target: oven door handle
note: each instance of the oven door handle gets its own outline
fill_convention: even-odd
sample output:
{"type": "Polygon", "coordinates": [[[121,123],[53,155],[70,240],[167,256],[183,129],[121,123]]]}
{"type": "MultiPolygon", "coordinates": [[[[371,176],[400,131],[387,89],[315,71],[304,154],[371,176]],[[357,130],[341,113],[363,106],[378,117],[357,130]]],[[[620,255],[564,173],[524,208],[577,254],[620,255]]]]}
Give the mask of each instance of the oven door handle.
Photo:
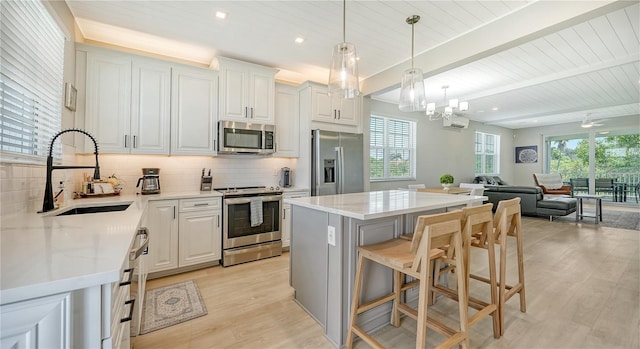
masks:
{"type": "MultiPolygon", "coordinates": [[[[248,197],[243,197],[241,198],[232,198],[224,199],[224,201],[226,205],[242,204],[250,203],[252,198],[248,197]]],[[[282,199],[282,195],[275,195],[271,196],[259,196],[261,197],[263,202],[268,202],[279,201],[282,199]]]]}

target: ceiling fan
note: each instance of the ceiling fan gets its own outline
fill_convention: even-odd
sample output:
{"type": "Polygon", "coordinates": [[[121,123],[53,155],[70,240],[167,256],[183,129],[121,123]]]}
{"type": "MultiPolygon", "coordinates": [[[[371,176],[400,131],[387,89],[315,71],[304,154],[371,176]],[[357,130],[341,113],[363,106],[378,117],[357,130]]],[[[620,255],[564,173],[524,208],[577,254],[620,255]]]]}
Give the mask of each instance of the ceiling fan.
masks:
{"type": "Polygon", "coordinates": [[[587,114],[584,119],[581,125],[582,128],[587,128],[603,126],[604,124],[600,122],[604,122],[603,121],[602,119],[598,120],[594,120],[589,118],[590,114],[587,114]]]}

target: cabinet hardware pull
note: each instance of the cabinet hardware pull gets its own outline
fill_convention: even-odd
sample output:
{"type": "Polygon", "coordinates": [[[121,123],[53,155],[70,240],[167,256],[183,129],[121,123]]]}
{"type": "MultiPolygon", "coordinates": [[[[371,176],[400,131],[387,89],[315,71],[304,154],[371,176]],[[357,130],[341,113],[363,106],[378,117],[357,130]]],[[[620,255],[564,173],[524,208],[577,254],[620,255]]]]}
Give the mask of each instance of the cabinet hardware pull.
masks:
{"type": "Polygon", "coordinates": [[[245,107],[245,118],[248,117],[249,117],[248,112],[248,107],[245,107]]]}
{"type": "Polygon", "coordinates": [[[137,148],[137,141],[136,143],[137,136],[134,135],[133,138],[133,148],[137,148]]]}
{"type": "Polygon", "coordinates": [[[198,203],[194,204],[194,206],[207,206],[210,204],[206,203],[198,203]]]}
{"type": "Polygon", "coordinates": [[[125,305],[131,304],[130,305],[130,311],[128,317],[124,318],[123,317],[120,321],[121,323],[131,321],[133,317],[135,301],[135,299],[130,299],[132,300],[125,301],[125,305]]]}
{"type": "Polygon", "coordinates": [[[173,206],[173,218],[175,221],[176,217],[176,208],[177,207],[173,206]]]}
{"type": "Polygon", "coordinates": [[[217,227],[220,227],[220,216],[218,215],[216,215],[217,225],[217,227]]]}
{"type": "Polygon", "coordinates": [[[254,113],[254,109],[255,108],[251,107],[251,118],[254,118],[255,114],[254,113]]]}
{"type": "Polygon", "coordinates": [[[338,119],[341,119],[341,110],[336,111],[338,112],[338,119]]]}
{"type": "Polygon", "coordinates": [[[128,273],[129,275],[128,280],[119,283],[119,286],[124,286],[129,285],[132,283],[134,268],[124,269],[124,273],[128,273]]]}
{"type": "Polygon", "coordinates": [[[283,220],[286,219],[286,210],[283,210],[283,220]]]}
{"type": "Polygon", "coordinates": [[[124,147],[127,148],[128,146],[128,137],[126,134],[124,137],[124,147]]]}

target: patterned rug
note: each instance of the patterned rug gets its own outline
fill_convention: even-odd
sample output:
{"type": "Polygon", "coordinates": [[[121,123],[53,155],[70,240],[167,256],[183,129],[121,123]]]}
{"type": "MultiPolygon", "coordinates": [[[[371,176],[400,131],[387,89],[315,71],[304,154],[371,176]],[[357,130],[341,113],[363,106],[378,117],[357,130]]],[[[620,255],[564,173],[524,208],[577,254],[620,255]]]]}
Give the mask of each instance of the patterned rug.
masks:
{"type": "Polygon", "coordinates": [[[145,294],[144,306],[141,324],[140,335],[144,334],[206,315],[207,311],[195,281],[191,280],[183,282],[154,289],[147,290],[145,294]]]}

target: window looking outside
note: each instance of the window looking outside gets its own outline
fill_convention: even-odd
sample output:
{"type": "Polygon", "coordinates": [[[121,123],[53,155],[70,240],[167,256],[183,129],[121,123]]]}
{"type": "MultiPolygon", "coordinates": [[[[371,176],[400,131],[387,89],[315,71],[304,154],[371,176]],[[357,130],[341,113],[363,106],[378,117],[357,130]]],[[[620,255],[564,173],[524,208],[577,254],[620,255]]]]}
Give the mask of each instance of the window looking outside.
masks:
{"type": "Polygon", "coordinates": [[[481,175],[485,174],[490,175],[499,175],[499,162],[500,136],[498,135],[480,132],[475,132],[475,175],[481,175]]]}
{"type": "MultiPolygon", "coordinates": [[[[0,44],[1,48],[0,53],[0,99],[0,150],[3,158],[15,158],[40,161],[48,156],[48,146],[53,136],[60,131],[63,88],[64,36],[57,24],[41,1],[0,1],[0,44]]],[[[58,141],[54,153],[54,158],[61,159],[61,147],[58,141]]]]}
{"type": "Polygon", "coordinates": [[[370,121],[370,180],[382,180],[415,179],[415,152],[416,122],[376,116],[371,116],[370,121]]]}

